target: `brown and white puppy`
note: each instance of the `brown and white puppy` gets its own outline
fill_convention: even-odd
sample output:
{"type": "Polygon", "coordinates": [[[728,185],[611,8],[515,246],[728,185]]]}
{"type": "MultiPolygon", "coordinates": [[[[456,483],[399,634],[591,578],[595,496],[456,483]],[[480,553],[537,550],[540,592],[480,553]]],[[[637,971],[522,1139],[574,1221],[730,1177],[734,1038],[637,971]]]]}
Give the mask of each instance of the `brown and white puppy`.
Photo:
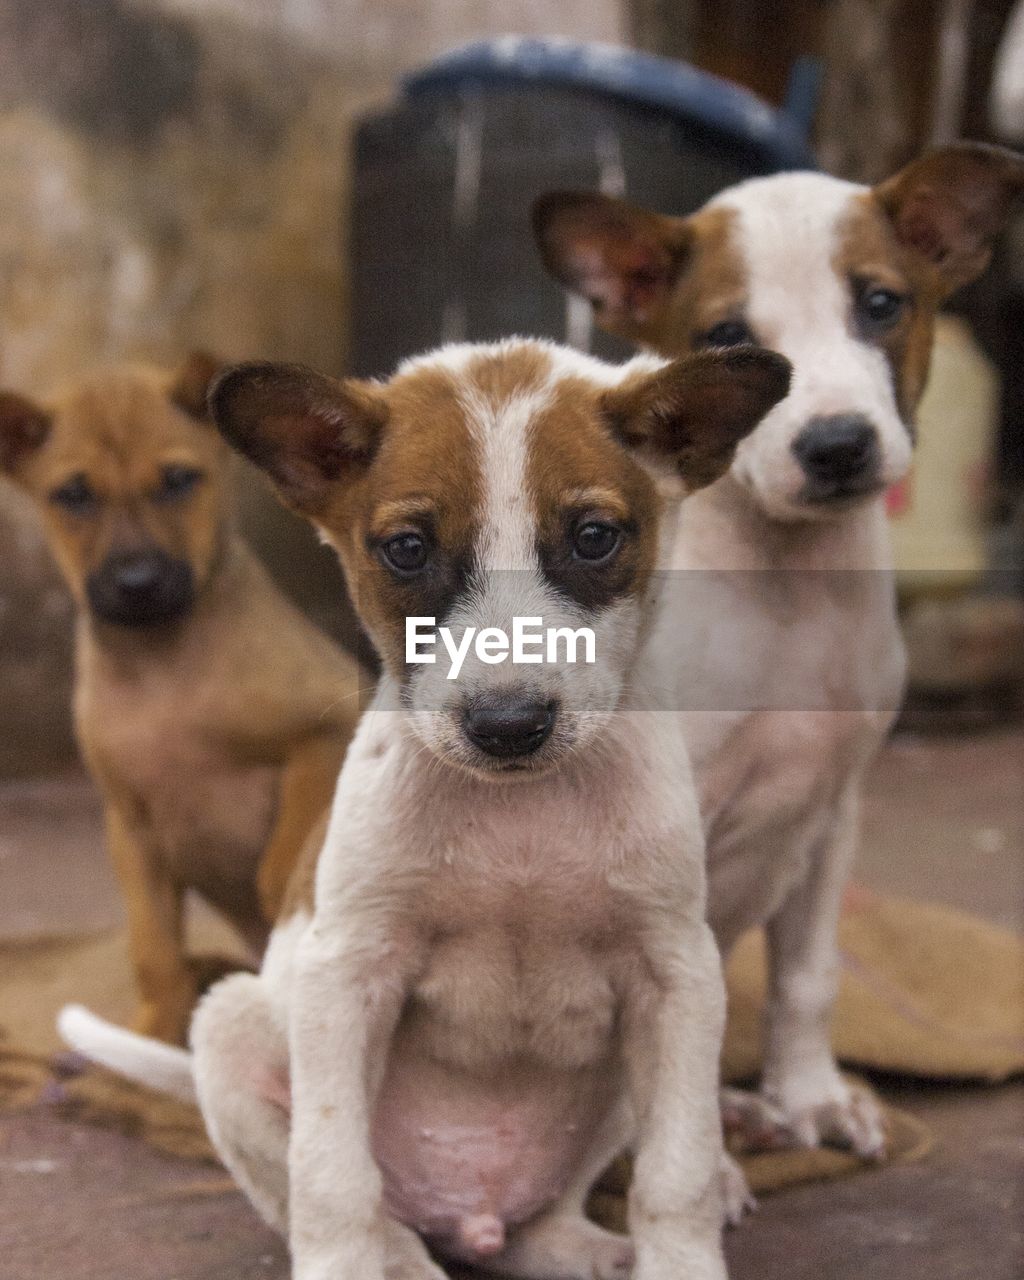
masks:
{"type": "Polygon", "coordinates": [[[345,760],[323,848],[276,927],[261,974],[230,977],[204,999],[192,1027],[193,1058],[122,1034],[94,1042],[111,1066],[189,1094],[193,1077],[208,1128],[223,1158],[266,1219],[289,1233],[296,1280],[442,1279],[423,1242],[449,1257],[535,1280],[623,1280],[635,1263],[637,1280],[723,1280],[717,1067],[724,998],[719,958],[705,920],[703,833],[677,716],[660,714],[647,659],[657,577],[680,496],[728,467],[735,444],[787,390],[787,363],[769,352],[707,353],[671,363],[643,356],[619,368],[542,343],[452,347],[405,364],[389,384],[337,383],[294,367],[242,366],[219,381],[211,400],[218,424],[337,548],[361,616],[384,659],[384,675],[345,760]],[[442,666],[407,662],[408,619],[432,618],[459,637],[478,624],[514,633],[516,617],[594,633],[595,661],[498,662],[488,643],[450,681],[442,666]],[[626,1145],[637,1146],[628,1240],[587,1222],[582,1208],[593,1180],[626,1145]]]}
{"type": "Polygon", "coordinates": [[[78,604],[75,716],[79,744],[104,798],[108,844],[127,907],[131,953],[141,1000],[136,1026],[151,1036],[182,1042],[206,966],[186,956],[183,938],[183,896],[196,889],[235,925],[259,957],[290,872],[312,825],[325,810],[357,715],[358,669],[281,596],[232,527],[229,494],[231,454],[206,416],[205,395],[216,365],[197,354],[177,374],[127,367],[94,375],[42,407],[10,393],[0,394],[0,470],[35,498],[56,559],[78,604]]]}
{"type": "Polygon", "coordinates": [[[770,980],[761,1104],[732,1093],[726,1114],[754,1132],[782,1128],[806,1145],[831,1141],[873,1156],[885,1141],[876,1108],[845,1085],[831,1055],[828,1027],[837,982],[837,925],[841,895],[855,849],[860,778],[891,723],[902,692],[904,660],[894,607],[883,493],[908,470],[914,436],[913,415],[927,375],[935,312],[946,296],[984,269],[992,241],[1024,187],[1024,159],[1005,150],[964,144],[928,154],[873,190],[810,172],[752,180],[725,191],[691,217],[665,217],[594,193],[554,193],[539,201],[534,220],[545,263],[565,285],[591,299],[600,326],[668,355],[754,343],[781,352],[794,366],[791,392],[739,446],[729,474],[684,503],[672,566],[687,577],[684,612],[666,611],[665,644],[676,651],[684,722],[700,792],[708,843],[710,920],[725,953],[750,925],[768,925],[770,980]]]}

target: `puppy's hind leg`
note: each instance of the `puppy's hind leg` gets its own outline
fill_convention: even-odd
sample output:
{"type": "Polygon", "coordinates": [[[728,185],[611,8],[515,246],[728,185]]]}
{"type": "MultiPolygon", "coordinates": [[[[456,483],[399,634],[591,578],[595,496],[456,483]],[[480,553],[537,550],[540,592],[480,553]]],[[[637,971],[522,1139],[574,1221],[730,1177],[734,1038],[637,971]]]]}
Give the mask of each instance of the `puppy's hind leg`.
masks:
{"type": "MultiPolygon", "coordinates": [[[[288,1233],[288,1149],[291,1114],[286,1031],[278,1024],[259,976],[239,972],[214,986],[200,1004],[192,1021],[191,1040],[197,1094],[209,1135],[226,1166],[262,1217],[285,1237],[288,1233]]],[[[444,1271],[433,1262],[424,1244],[412,1231],[387,1217],[384,1222],[386,1280],[448,1280],[444,1271]]]]}
{"type": "Polygon", "coordinates": [[[585,1218],[585,1203],[596,1180],[628,1146],[634,1137],[634,1123],[627,1104],[622,1101],[615,1104],[597,1131],[575,1177],[560,1199],[548,1210],[512,1233],[506,1247],[492,1257],[475,1259],[474,1266],[524,1280],[626,1280],[633,1268],[634,1252],[628,1236],[606,1230],[585,1218]]]}
{"type": "Polygon", "coordinates": [[[284,1028],[277,1023],[259,976],[241,973],[225,979],[212,988],[200,1004],[193,1019],[190,1038],[194,1057],[194,1072],[199,1102],[210,1138],[234,1178],[267,1223],[285,1235],[288,1223],[288,1142],[290,1119],[287,1042],[284,1028]]]}

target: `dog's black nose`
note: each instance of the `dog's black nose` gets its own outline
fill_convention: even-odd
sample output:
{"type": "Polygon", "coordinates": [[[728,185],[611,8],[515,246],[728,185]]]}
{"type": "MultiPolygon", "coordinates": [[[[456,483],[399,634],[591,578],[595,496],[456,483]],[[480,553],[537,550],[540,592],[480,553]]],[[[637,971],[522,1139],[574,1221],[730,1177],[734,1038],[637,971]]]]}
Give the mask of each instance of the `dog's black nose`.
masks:
{"type": "Polygon", "coordinates": [[[136,599],[152,593],[161,585],[167,573],[169,559],[161,553],[155,552],[121,556],[109,566],[112,582],[115,588],[125,596],[136,599]]]}
{"type": "Polygon", "coordinates": [[[464,722],[466,735],[481,750],[496,758],[511,758],[525,756],[538,750],[551,733],[556,717],[556,702],[544,701],[518,691],[509,690],[476,698],[465,713],[464,722]]]}
{"type": "Polygon", "coordinates": [[[877,433],[868,419],[858,413],[813,418],[794,440],[793,451],[812,484],[827,489],[857,488],[873,480],[878,470],[879,452],[877,433]]]}
{"type": "Polygon", "coordinates": [[[176,619],[189,610],[193,602],[195,585],[190,562],[173,557],[160,548],[127,552],[112,552],[87,580],[86,587],[89,604],[94,614],[105,621],[124,626],[147,626],[176,619]]]}

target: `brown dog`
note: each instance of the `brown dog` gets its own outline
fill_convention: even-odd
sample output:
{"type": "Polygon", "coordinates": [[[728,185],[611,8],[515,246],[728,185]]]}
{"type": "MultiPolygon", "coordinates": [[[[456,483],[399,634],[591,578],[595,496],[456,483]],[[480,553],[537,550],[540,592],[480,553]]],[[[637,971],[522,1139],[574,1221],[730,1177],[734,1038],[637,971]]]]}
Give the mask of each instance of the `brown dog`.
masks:
{"type": "Polygon", "coordinates": [[[161,1039],[182,1041],[203,976],[203,963],[185,957],[182,900],[194,888],[232,922],[257,954],[262,951],[293,864],[328,803],[358,714],[359,669],[284,598],[234,530],[230,513],[228,449],[205,418],[206,388],[217,367],[208,357],[193,355],[177,375],[133,367],[97,375],[44,408],[11,393],[0,393],[0,469],[37,500],[59,565],[79,606],[75,716],[80,747],[104,798],[108,843],[127,906],[131,951],[141,998],[137,1028],[161,1039]]]}

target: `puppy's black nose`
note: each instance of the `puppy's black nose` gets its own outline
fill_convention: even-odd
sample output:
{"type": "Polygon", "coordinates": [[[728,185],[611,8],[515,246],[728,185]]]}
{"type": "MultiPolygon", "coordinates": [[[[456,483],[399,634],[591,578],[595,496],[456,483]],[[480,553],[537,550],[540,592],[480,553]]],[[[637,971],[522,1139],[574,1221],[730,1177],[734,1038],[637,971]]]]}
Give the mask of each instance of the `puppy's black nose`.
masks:
{"type": "Polygon", "coordinates": [[[826,488],[856,487],[874,479],[879,465],[879,450],[877,433],[868,419],[858,413],[813,418],[793,442],[793,451],[812,484],[826,488]]]}
{"type": "Polygon", "coordinates": [[[113,584],[117,590],[127,597],[136,599],[152,593],[161,585],[168,571],[168,558],[160,552],[148,552],[122,556],[109,566],[113,584]]]}
{"type": "Polygon", "coordinates": [[[556,718],[557,706],[554,701],[543,701],[519,691],[508,690],[476,698],[464,714],[465,734],[481,751],[498,758],[512,758],[526,756],[538,750],[551,733],[556,718]]]}
{"type": "Polygon", "coordinates": [[[93,613],[102,620],[123,626],[148,626],[172,620],[190,610],[194,597],[195,584],[190,562],[172,556],[159,548],[111,553],[87,579],[86,594],[93,613]]]}

